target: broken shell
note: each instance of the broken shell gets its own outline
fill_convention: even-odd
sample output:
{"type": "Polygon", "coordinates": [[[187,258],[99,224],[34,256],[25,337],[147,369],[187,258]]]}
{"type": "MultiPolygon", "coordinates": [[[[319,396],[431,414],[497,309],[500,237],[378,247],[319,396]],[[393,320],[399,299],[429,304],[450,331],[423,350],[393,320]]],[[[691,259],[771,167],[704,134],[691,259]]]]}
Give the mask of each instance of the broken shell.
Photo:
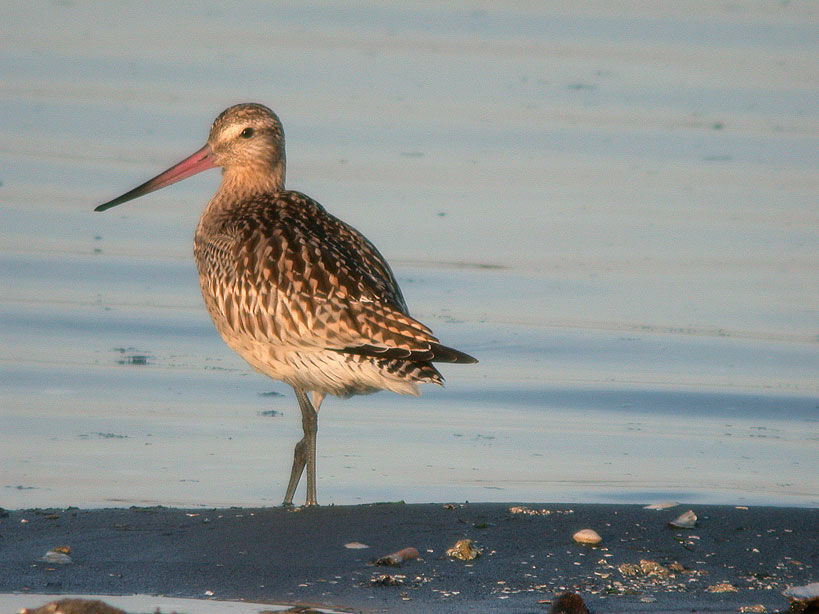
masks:
{"type": "Polygon", "coordinates": [[[399,566],[406,561],[415,559],[419,557],[419,553],[417,549],[413,547],[408,547],[380,558],[375,561],[375,565],[390,566],[399,566]]]}
{"type": "Polygon", "coordinates": [[[479,557],[482,551],[472,545],[472,540],[468,539],[461,539],[463,540],[458,540],[454,546],[446,551],[446,555],[449,557],[456,558],[463,561],[469,561],[479,557]]]}
{"type": "Polygon", "coordinates": [[[350,549],[364,549],[369,548],[369,546],[365,544],[358,542],[350,542],[345,544],[344,543],[344,547],[350,549]]]}
{"type": "Polygon", "coordinates": [[[819,582],[815,582],[802,586],[792,586],[781,593],[791,601],[812,603],[815,601],[819,600],[819,582]]]}
{"type": "Polygon", "coordinates": [[[660,502],[647,505],[642,509],[653,510],[663,510],[672,508],[677,506],[678,502],[666,501],[664,502],[660,502]]]}
{"type": "Polygon", "coordinates": [[[693,528],[696,526],[697,518],[696,514],[692,510],[688,510],[679,516],[675,519],[669,522],[669,526],[677,528],[693,528]]]}
{"type": "Polygon", "coordinates": [[[596,545],[602,542],[602,537],[597,532],[592,529],[583,529],[576,532],[572,537],[572,538],[576,543],[588,545],[596,545]]]}
{"type": "Polygon", "coordinates": [[[68,554],[63,553],[56,550],[50,550],[45,553],[45,555],[39,559],[42,562],[52,564],[69,564],[73,562],[71,558],[68,554]]]}

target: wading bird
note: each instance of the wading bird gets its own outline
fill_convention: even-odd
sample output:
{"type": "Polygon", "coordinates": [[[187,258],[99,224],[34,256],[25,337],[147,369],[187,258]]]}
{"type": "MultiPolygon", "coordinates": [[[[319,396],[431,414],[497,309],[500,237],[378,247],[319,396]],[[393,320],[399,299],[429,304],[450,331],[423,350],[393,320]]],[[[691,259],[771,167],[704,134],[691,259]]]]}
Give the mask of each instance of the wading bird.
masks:
{"type": "Polygon", "coordinates": [[[316,452],[317,412],[327,393],[344,398],[384,390],[417,396],[419,383],[443,384],[443,378],[432,362],[475,363],[471,356],[440,344],[429,328],[409,316],[407,306],[388,264],[374,246],[358,231],[326,212],[320,204],[300,192],[285,190],[285,154],[283,126],[275,113],[261,104],[239,104],[226,109],[214,121],[206,144],[194,154],[136,188],[94,209],[103,211],[214,167],[222,167],[222,183],[201,214],[194,236],[194,254],[205,304],[222,339],[257,371],[292,386],[301,411],[304,436],[295,447],[292,469],[283,504],[290,505],[302,474],[307,469],[306,506],[316,505],[316,452]]]}

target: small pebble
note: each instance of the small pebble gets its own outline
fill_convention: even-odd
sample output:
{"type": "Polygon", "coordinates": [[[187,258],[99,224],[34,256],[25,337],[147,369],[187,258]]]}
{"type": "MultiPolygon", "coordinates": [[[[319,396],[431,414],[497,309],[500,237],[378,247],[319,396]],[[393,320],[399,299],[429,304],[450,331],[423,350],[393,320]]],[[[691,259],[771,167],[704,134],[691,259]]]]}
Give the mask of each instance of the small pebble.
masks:
{"type": "Polygon", "coordinates": [[[578,531],[571,538],[577,543],[587,545],[596,545],[602,542],[602,538],[595,530],[586,528],[578,531]]]}

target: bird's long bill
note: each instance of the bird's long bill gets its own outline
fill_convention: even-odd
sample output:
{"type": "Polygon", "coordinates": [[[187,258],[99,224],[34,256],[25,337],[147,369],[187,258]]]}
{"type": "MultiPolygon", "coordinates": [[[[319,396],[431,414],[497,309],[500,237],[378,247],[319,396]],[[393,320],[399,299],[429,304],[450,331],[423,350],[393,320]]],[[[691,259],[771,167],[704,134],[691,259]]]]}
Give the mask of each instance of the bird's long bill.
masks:
{"type": "Polygon", "coordinates": [[[206,145],[187,158],[181,161],[150,180],[124,194],[110,201],[96,207],[94,211],[103,211],[174,183],[215,166],[213,159],[213,154],[209,144],[206,145]]]}

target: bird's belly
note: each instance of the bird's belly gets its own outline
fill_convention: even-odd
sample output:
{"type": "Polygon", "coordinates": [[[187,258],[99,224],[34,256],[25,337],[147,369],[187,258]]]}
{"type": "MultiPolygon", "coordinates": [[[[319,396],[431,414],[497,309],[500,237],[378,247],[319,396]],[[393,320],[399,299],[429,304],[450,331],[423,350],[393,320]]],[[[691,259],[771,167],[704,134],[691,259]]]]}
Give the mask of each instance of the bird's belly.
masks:
{"type": "Polygon", "coordinates": [[[390,390],[396,393],[418,395],[418,388],[413,382],[392,376],[369,357],[346,354],[318,345],[314,337],[308,340],[299,336],[300,326],[295,326],[290,322],[277,322],[274,317],[254,318],[235,314],[235,306],[210,290],[209,285],[202,283],[202,293],[207,309],[218,331],[226,344],[258,372],[297,388],[343,397],[359,394],[367,394],[382,390],[390,390]]]}

